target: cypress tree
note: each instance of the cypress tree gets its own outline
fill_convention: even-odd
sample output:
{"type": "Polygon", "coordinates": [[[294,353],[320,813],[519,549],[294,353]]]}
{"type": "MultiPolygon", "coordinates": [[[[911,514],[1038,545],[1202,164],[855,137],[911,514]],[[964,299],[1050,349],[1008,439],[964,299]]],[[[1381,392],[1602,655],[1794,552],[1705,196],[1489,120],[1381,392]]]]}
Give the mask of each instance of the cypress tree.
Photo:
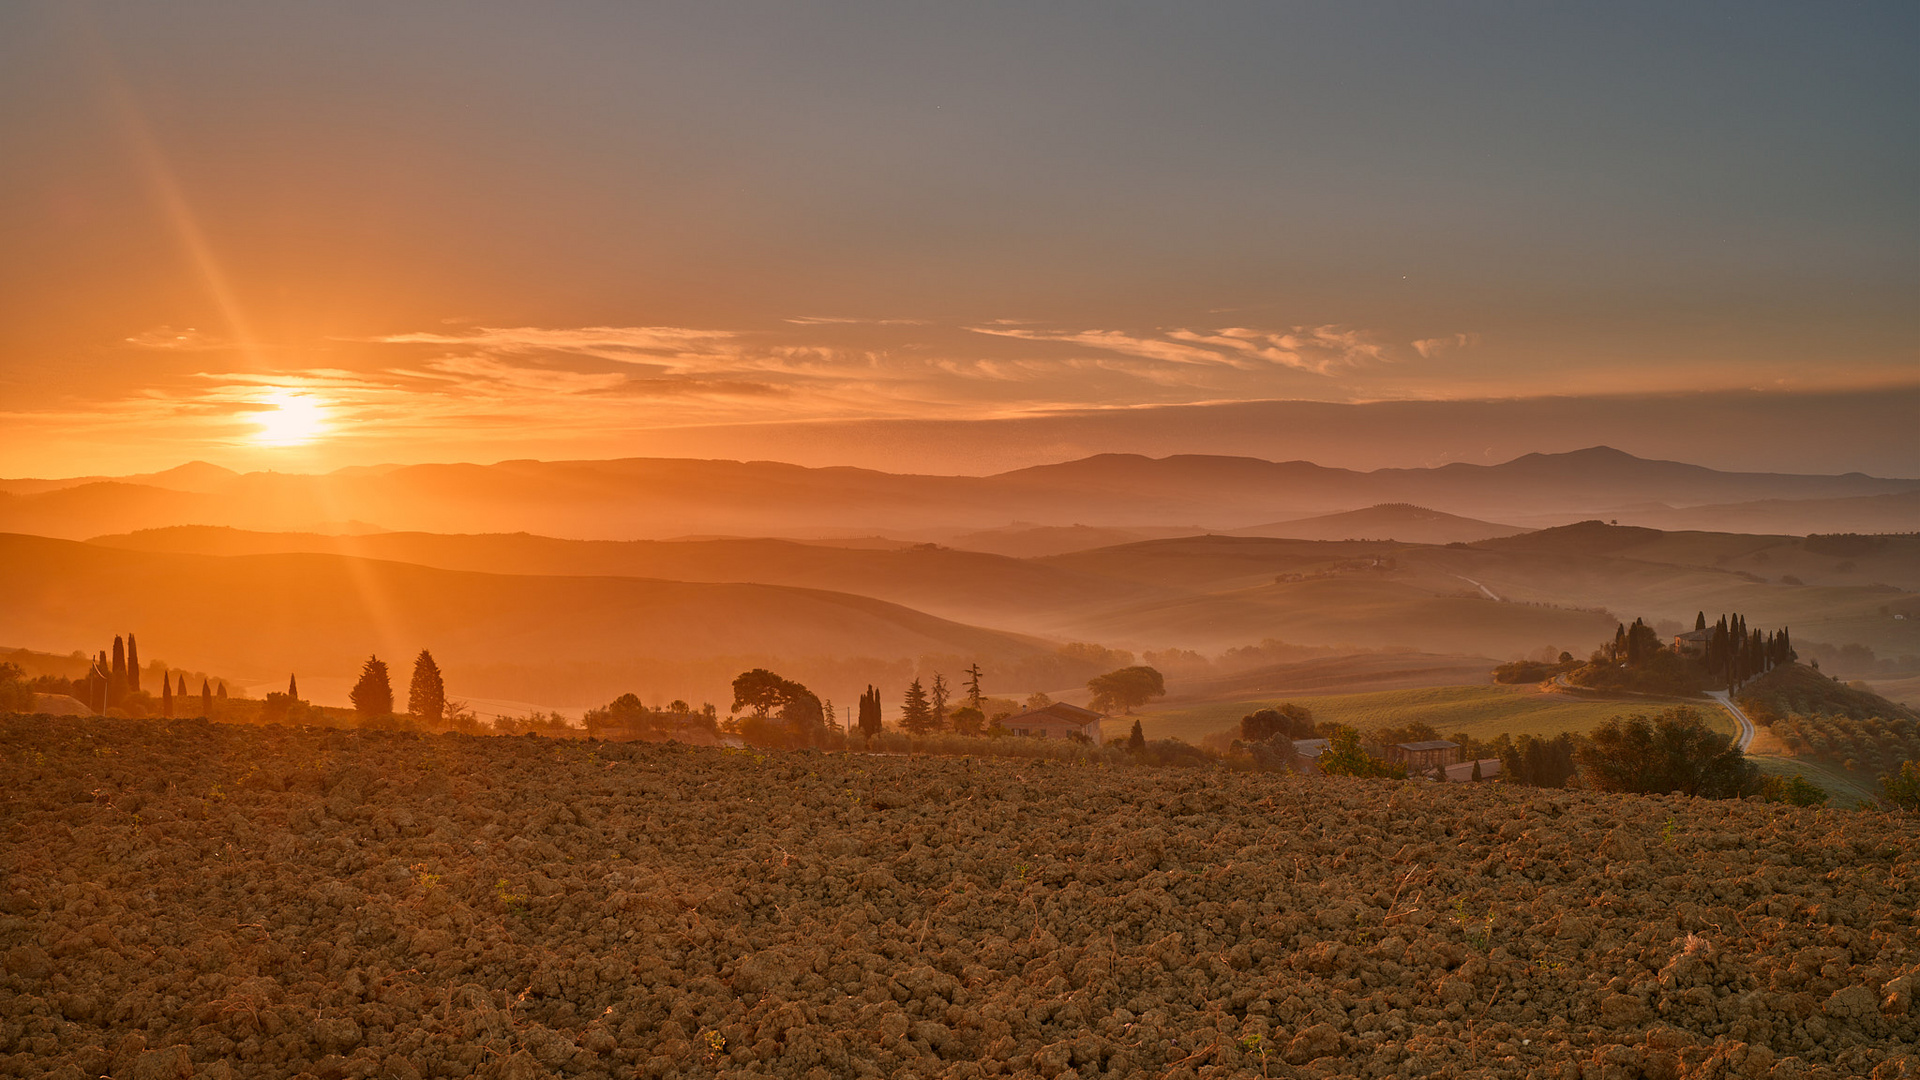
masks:
{"type": "Polygon", "coordinates": [[[163,675],[161,679],[162,693],[162,709],[163,717],[172,718],[174,709],[171,682],[163,675]]]}
{"type": "Polygon", "coordinates": [[[202,717],[207,718],[213,715],[213,699],[209,680],[204,677],[200,694],[201,700],[202,717]]]}
{"type": "Polygon", "coordinates": [[[134,633],[130,632],[127,636],[127,684],[130,692],[136,692],[140,690],[140,676],[137,644],[134,633]]]}
{"type": "Polygon", "coordinates": [[[417,718],[439,724],[443,720],[445,711],[445,691],[443,678],[439,668],[428,650],[422,649],[415,661],[408,698],[408,713],[417,718]]]}
{"type": "Polygon", "coordinates": [[[111,666],[109,670],[110,676],[123,681],[126,675],[126,656],[124,642],[121,637],[117,636],[113,640],[111,666]]]}
{"type": "Polygon", "coordinates": [[[880,695],[877,689],[870,684],[860,700],[858,719],[858,729],[863,736],[870,737],[881,733],[883,720],[880,695]]]}
{"type": "Polygon", "coordinates": [[[297,685],[297,677],[291,673],[287,695],[290,702],[299,700],[297,685]]]}
{"type": "Polygon", "coordinates": [[[1136,719],[1133,724],[1127,741],[1126,748],[1128,753],[1137,755],[1146,752],[1146,742],[1140,720],[1136,719]]]}
{"type": "Polygon", "coordinates": [[[1697,613],[1696,622],[1694,629],[1696,632],[1706,630],[1707,626],[1703,610],[1697,613]]]}
{"type": "Polygon", "coordinates": [[[981,709],[984,697],[981,687],[982,671],[976,661],[966,669],[969,678],[966,684],[968,693],[967,698],[968,704],[975,709],[981,709]]]}
{"type": "Polygon", "coordinates": [[[228,698],[228,690],[223,680],[217,687],[216,694],[217,698],[221,701],[226,701],[228,698]]]}

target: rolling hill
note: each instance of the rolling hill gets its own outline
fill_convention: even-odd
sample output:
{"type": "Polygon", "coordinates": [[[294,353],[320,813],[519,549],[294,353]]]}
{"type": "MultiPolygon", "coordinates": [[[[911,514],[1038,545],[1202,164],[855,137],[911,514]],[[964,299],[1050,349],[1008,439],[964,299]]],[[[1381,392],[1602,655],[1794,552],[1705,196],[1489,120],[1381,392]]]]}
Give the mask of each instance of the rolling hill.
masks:
{"type": "Polygon", "coordinates": [[[1084,609],[1175,595],[1174,590],[1148,583],[1120,580],[1035,561],[930,545],[876,547],[766,539],[727,539],[664,541],[582,541],[518,534],[466,535],[387,533],[358,536],[259,533],[225,528],[179,527],[94,539],[94,544],[138,551],[212,555],[322,553],[402,562],[444,569],[518,575],[643,577],[692,582],[750,582],[845,592],[881,599],[966,622],[1021,626],[1030,632],[1045,632],[1084,609]]]}
{"type": "MultiPolygon", "coordinates": [[[[714,695],[714,678],[730,678],[747,659],[781,658],[821,671],[821,659],[894,661],[927,655],[975,657],[999,669],[1049,653],[1040,643],[939,618],[892,603],[844,593],[761,584],[677,582],[624,577],[504,575],[451,570],[334,554],[299,553],[217,556],[144,552],[35,537],[0,535],[0,563],[8,569],[7,588],[0,591],[0,621],[13,639],[42,649],[97,648],[117,634],[135,629],[148,656],[246,675],[298,670],[327,675],[351,674],[371,652],[403,665],[422,647],[432,647],[452,682],[474,692],[572,704],[605,702],[648,669],[684,673],[700,685],[659,689],[659,693],[714,695]],[[544,697],[505,684],[515,672],[542,671],[544,697]]],[[[851,699],[859,671],[848,670],[846,687],[820,687],[851,699]]]]}
{"type": "MultiPolygon", "coordinates": [[[[1670,507],[1904,495],[1920,489],[1920,480],[1723,472],[1676,462],[1651,461],[1599,447],[1565,454],[1531,454],[1500,465],[1356,471],[1242,457],[1105,455],[986,476],[906,475],[843,467],[809,468],[778,463],[674,459],[447,464],[345,469],[321,476],[257,472],[228,478],[203,467],[182,478],[76,482],[56,489],[41,481],[0,481],[0,529],[72,538],[175,524],[219,524],[266,530],[311,529],[318,523],[357,521],[403,531],[526,532],[589,539],[631,539],[704,533],[805,536],[874,530],[886,533],[975,532],[1022,521],[1044,526],[1245,528],[1298,517],[1345,512],[1357,504],[1401,502],[1477,519],[1555,525],[1619,507],[1670,507]]],[[[1747,527],[1763,527],[1765,512],[1755,510],[1747,527]]]]}
{"type": "Polygon", "coordinates": [[[1231,531],[1233,535],[1318,540],[1339,540],[1380,539],[1426,544],[1469,542],[1524,533],[1525,529],[1453,515],[1405,503],[1387,503],[1337,514],[1279,522],[1231,531]]]}

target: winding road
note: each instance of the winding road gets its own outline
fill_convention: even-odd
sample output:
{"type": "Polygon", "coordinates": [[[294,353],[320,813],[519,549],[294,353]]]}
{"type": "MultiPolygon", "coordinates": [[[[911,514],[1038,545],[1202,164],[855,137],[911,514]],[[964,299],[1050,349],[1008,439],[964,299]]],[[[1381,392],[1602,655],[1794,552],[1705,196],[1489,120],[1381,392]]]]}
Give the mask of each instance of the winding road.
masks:
{"type": "Polygon", "coordinates": [[[1487,599],[1498,602],[1503,599],[1486,586],[1480,582],[1462,575],[1455,574],[1454,576],[1475,586],[1487,599]]]}
{"type": "Polygon", "coordinates": [[[1710,691],[1705,692],[1707,696],[1720,704],[1737,722],[1740,732],[1736,745],[1743,753],[1747,751],[1756,733],[1755,727],[1733,701],[1728,691],[1710,691]]]}

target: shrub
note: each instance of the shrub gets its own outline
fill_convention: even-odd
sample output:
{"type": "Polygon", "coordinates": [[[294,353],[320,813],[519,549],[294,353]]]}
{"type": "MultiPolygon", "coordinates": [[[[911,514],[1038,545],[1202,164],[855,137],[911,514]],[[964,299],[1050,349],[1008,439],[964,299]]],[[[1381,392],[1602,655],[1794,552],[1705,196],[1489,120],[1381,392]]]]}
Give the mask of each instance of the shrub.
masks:
{"type": "Polygon", "coordinates": [[[1788,777],[1768,776],[1761,780],[1759,794],[1767,802],[1806,807],[1825,804],[1829,798],[1829,792],[1799,776],[1788,777]]]}
{"type": "Polygon", "coordinates": [[[1882,777],[1880,782],[1885,800],[1896,807],[1911,812],[1920,813],[1920,761],[1908,760],[1903,763],[1897,772],[1882,777]]]}
{"type": "Polygon", "coordinates": [[[1351,727],[1337,726],[1330,736],[1330,744],[1318,759],[1321,770],[1326,774],[1360,777],[1406,779],[1406,768],[1370,755],[1361,747],[1359,733],[1351,727]]]}

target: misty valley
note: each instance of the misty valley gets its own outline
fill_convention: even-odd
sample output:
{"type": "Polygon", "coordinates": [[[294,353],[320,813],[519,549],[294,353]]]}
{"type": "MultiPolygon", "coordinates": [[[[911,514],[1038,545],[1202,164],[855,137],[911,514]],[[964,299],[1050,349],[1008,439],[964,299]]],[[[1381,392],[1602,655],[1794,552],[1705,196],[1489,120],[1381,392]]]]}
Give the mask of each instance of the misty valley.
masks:
{"type": "Polygon", "coordinates": [[[16,782],[0,795],[10,882],[0,900],[0,1053],[117,1077],[1302,1076],[1306,1075],[1882,1076],[1913,1037],[1914,814],[1920,813],[1920,481],[1726,475],[1599,450],[1433,474],[1350,476],[1349,505],[1309,467],[1236,459],[1094,459],[1017,476],[932,478],[720,462],[603,462],[258,476],[194,467],[144,477],[0,482],[0,513],[46,530],[0,533],[0,759],[16,782]],[[1657,527],[1759,514],[1781,531],[1657,527]],[[1804,516],[1847,513],[1868,529],[1793,532],[1804,516]]]}

